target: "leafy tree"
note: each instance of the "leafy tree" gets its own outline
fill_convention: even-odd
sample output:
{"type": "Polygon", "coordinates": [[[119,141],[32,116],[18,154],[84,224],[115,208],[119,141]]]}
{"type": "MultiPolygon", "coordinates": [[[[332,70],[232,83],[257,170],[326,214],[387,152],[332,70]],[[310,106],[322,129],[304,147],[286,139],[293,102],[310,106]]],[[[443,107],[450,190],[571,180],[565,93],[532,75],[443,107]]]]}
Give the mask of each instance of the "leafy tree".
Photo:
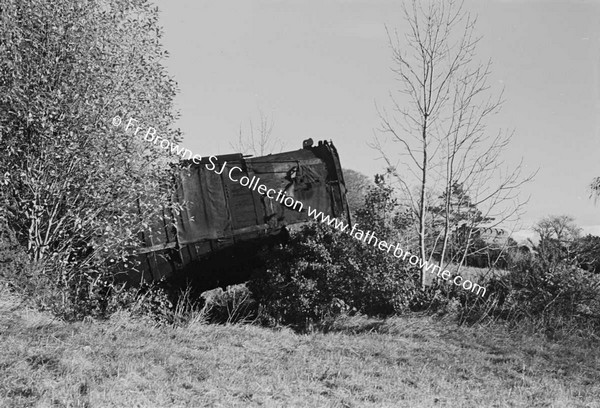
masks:
{"type": "Polygon", "coordinates": [[[488,216],[484,215],[474,202],[464,187],[462,183],[455,182],[449,191],[444,191],[440,197],[440,205],[431,208],[432,213],[441,215],[445,214],[443,206],[447,201],[449,205],[448,217],[452,226],[466,223],[476,225],[484,224],[494,220],[488,216]]]}
{"type": "Polygon", "coordinates": [[[358,209],[364,205],[366,195],[369,187],[373,185],[373,183],[369,177],[357,171],[349,169],[343,169],[344,180],[347,192],[346,196],[350,210],[354,213],[358,209]]]}
{"type": "Polygon", "coordinates": [[[390,186],[388,181],[389,175],[376,174],[375,177],[375,185],[369,186],[363,204],[356,212],[356,222],[369,230],[375,232],[377,236],[390,240],[394,238],[399,239],[402,234],[407,232],[413,221],[410,211],[404,211],[398,200],[394,195],[394,189],[390,186]]]}
{"type": "Polygon", "coordinates": [[[35,0],[6,0],[0,9],[0,163],[0,202],[9,224],[33,261],[39,266],[39,277],[44,276],[50,284],[81,297],[104,279],[107,264],[126,259],[129,247],[137,245],[139,233],[148,229],[159,208],[166,200],[167,191],[160,186],[168,180],[167,152],[143,140],[142,135],[150,125],[163,137],[177,143],[180,133],[173,130],[173,99],[177,86],[167,75],[162,61],[167,55],[161,44],[162,33],[158,25],[158,11],[147,0],[57,1],[35,0]],[[138,135],[124,127],[130,117],[137,119],[138,135]],[[110,123],[116,114],[124,120],[119,128],[110,123]]]}
{"type": "Polygon", "coordinates": [[[485,215],[477,207],[461,183],[455,182],[450,191],[444,191],[440,197],[437,205],[429,207],[428,210],[432,216],[432,223],[428,236],[431,248],[436,248],[434,252],[439,258],[440,267],[446,265],[447,258],[451,261],[462,263],[469,256],[476,252],[484,251],[486,244],[481,240],[477,240],[477,248],[473,247],[474,240],[479,236],[478,231],[481,225],[491,222],[493,218],[485,215]],[[445,227],[447,223],[451,227],[447,235],[445,227]]]}

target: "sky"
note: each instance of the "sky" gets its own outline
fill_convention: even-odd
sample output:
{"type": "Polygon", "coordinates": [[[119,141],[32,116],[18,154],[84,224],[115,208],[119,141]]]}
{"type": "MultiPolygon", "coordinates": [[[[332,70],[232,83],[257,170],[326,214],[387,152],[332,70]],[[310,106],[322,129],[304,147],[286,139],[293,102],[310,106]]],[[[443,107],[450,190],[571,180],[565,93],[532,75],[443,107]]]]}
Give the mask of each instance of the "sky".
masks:
{"type": "MultiPolygon", "coordinates": [[[[403,33],[407,27],[401,15],[401,0],[213,0],[157,0],[164,32],[164,44],[171,57],[164,62],[181,89],[175,104],[181,116],[177,124],[184,133],[183,146],[202,156],[231,153],[241,128],[248,129],[250,120],[256,122],[261,111],[274,120],[273,134],[285,143],[284,151],[300,149],[304,139],[333,140],[340,154],[342,165],[371,176],[386,168],[378,152],[368,146],[380,125],[377,108],[390,108],[389,93],[397,88],[386,28],[403,33]]],[[[522,227],[527,228],[545,215],[572,215],[585,231],[600,235],[600,205],[589,198],[588,184],[600,173],[600,0],[476,0],[464,2],[465,10],[478,17],[476,32],[483,37],[476,52],[482,62],[492,59],[491,92],[504,91],[504,109],[487,123],[490,129],[514,131],[514,136],[504,155],[507,164],[517,164],[522,158],[525,172],[539,170],[534,180],[522,188],[521,197],[529,200],[522,218],[522,227]]]]}

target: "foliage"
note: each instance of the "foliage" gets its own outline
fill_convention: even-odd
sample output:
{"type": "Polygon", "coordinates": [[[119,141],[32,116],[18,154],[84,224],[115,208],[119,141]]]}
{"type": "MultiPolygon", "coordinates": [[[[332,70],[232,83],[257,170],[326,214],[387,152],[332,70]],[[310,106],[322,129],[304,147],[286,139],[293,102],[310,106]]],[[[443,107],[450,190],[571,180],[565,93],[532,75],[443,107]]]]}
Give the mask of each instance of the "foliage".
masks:
{"type": "Polygon", "coordinates": [[[356,210],[363,206],[369,187],[373,185],[373,184],[369,177],[357,171],[349,169],[343,169],[344,182],[347,190],[346,197],[350,211],[354,214],[356,210]]]}
{"type": "Polygon", "coordinates": [[[537,249],[540,261],[549,269],[554,269],[558,264],[563,263],[577,266],[583,269],[596,273],[600,270],[600,237],[594,236],[589,234],[585,236],[581,236],[581,229],[576,225],[573,217],[565,215],[559,216],[549,216],[542,219],[534,226],[534,231],[539,235],[539,242],[536,249],[537,249]]]}
{"type": "Polygon", "coordinates": [[[23,247],[17,241],[15,233],[8,225],[5,219],[3,219],[0,214],[0,280],[5,280],[8,282],[13,282],[15,277],[16,277],[27,272],[29,265],[28,259],[23,247]]]}
{"type": "Polygon", "coordinates": [[[544,262],[532,257],[528,260],[523,260],[506,275],[495,277],[485,284],[490,295],[487,299],[473,298],[463,304],[463,314],[461,318],[462,322],[475,322],[490,318],[516,322],[527,321],[553,331],[563,328],[584,328],[597,334],[600,330],[600,277],[564,263],[558,263],[553,270],[546,269],[544,262]]]}
{"type": "Polygon", "coordinates": [[[284,247],[276,249],[269,257],[266,270],[250,282],[250,289],[263,310],[263,315],[272,323],[279,323],[305,327],[329,316],[343,312],[358,312],[370,315],[388,315],[405,311],[410,300],[416,291],[415,280],[415,271],[408,268],[406,263],[373,247],[357,240],[348,234],[340,232],[320,223],[312,223],[292,236],[290,242],[284,247]]]}
{"type": "Polygon", "coordinates": [[[471,265],[474,257],[478,259],[483,256],[494,260],[493,252],[497,254],[500,248],[489,248],[489,243],[482,238],[480,232],[480,227],[492,221],[491,217],[487,216],[479,209],[461,183],[454,182],[447,198],[448,192],[443,192],[438,198],[436,204],[429,207],[428,211],[431,216],[430,226],[427,236],[428,247],[432,248],[437,258],[445,257],[440,261],[443,265],[449,260],[462,263],[463,259],[467,265],[471,265]],[[445,222],[449,224],[447,242],[443,240],[445,222]]]}
{"type": "Polygon", "coordinates": [[[536,248],[538,252],[540,261],[544,268],[553,271],[563,263],[570,264],[574,264],[576,260],[576,243],[580,236],[580,229],[575,223],[573,217],[563,215],[559,216],[548,216],[539,221],[532,229],[539,235],[539,242],[536,248]]]}
{"type": "MultiPolygon", "coordinates": [[[[410,306],[414,310],[426,310],[439,314],[446,314],[450,313],[462,323],[486,323],[490,321],[500,321],[515,325],[526,325],[536,330],[542,330],[549,335],[576,333],[585,337],[598,335],[600,331],[600,276],[578,268],[561,245],[573,243],[566,238],[568,229],[560,228],[543,237],[545,244],[541,249],[543,256],[536,252],[527,251],[514,245],[507,250],[505,258],[508,271],[495,274],[478,282],[487,288],[487,295],[482,298],[452,285],[441,285],[436,282],[413,299],[410,306]]],[[[588,238],[588,246],[597,241],[588,238]]],[[[576,227],[570,231],[579,231],[576,227]]]]}
{"type": "Polygon", "coordinates": [[[448,201],[448,217],[451,225],[455,226],[464,224],[473,225],[485,224],[493,220],[489,217],[485,216],[481,210],[477,208],[476,204],[465,189],[463,183],[454,182],[449,192],[445,191],[440,195],[435,205],[431,205],[428,209],[433,219],[432,223],[434,227],[439,227],[446,215],[445,206],[446,201],[448,201]],[[447,197],[448,193],[451,196],[447,197]]]}
{"type": "Polygon", "coordinates": [[[394,189],[387,181],[389,174],[375,174],[374,185],[368,186],[363,204],[355,212],[356,223],[359,225],[368,226],[369,230],[374,231],[378,236],[385,237],[389,239],[396,238],[398,234],[403,234],[412,224],[414,220],[410,211],[404,211],[394,194],[394,189]]]}
{"type": "Polygon", "coordinates": [[[118,270],[107,268],[108,263],[133,266],[125,262],[129,247],[137,246],[140,233],[149,230],[167,193],[160,185],[168,180],[166,152],[111,124],[110,119],[118,114],[126,120],[130,117],[157,129],[163,138],[176,142],[180,134],[170,128],[174,120],[172,102],[176,89],[174,81],[167,77],[161,61],[166,55],[160,43],[162,34],[158,26],[158,11],[145,0],[107,0],[99,2],[58,0],[51,3],[43,0],[7,0],[0,10],[0,123],[0,202],[7,210],[8,222],[30,257],[37,265],[35,272],[64,298],[77,302],[83,297],[103,296],[118,270]]]}
{"type": "Polygon", "coordinates": [[[597,274],[600,273],[600,237],[589,234],[578,239],[575,243],[575,252],[577,265],[583,269],[597,274]]]}
{"type": "Polygon", "coordinates": [[[506,251],[505,260],[505,264],[504,266],[506,270],[525,270],[532,267],[531,266],[533,264],[535,253],[534,255],[533,249],[525,245],[519,246],[514,240],[510,239],[511,243],[506,251]]]}
{"type": "MultiPolygon", "coordinates": [[[[509,250],[506,257],[509,272],[480,283],[487,287],[488,295],[485,299],[474,297],[460,299],[461,303],[460,321],[467,323],[500,320],[515,324],[525,323],[553,335],[559,331],[597,335],[600,330],[600,277],[579,268],[585,258],[585,254],[593,253],[598,240],[590,236],[584,240],[579,237],[580,230],[575,224],[573,218],[566,216],[553,216],[542,219],[534,228],[541,238],[535,253],[514,247],[509,250]]],[[[593,265],[593,257],[590,258],[590,265],[593,265]]]]}

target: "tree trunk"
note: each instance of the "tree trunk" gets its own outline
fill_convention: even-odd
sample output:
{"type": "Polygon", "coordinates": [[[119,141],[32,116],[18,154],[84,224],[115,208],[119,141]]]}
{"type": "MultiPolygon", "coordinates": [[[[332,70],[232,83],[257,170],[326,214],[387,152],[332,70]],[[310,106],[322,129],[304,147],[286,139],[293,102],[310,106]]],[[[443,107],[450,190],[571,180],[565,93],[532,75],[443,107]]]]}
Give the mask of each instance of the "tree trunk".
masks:
{"type": "MultiPolygon", "coordinates": [[[[419,245],[420,257],[422,261],[426,260],[425,241],[425,215],[426,203],[425,199],[427,176],[427,166],[428,162],[427,147],[427,114],[425,112],[422,130],[423,149],[422,172],[419,206],[419,245]]],[[[420,274],[421,288],[425,290],[425,263],[423,261],[420,274]]]]}

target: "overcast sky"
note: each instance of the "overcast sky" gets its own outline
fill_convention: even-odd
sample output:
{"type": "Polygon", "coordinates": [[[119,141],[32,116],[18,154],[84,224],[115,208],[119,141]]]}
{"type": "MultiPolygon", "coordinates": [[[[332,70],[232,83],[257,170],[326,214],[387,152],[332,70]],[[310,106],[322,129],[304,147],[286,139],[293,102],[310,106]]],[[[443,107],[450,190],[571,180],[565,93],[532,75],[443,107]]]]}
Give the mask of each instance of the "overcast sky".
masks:
{"type": "MultiPolygon", "coordinates": [[[[371,175],[382,171],[384,164],[367,145],[379,124],[376,106],[389,106],[389,93],[395,86],[385,25],[402,33],[407,27],[401,16],[400,0],[291,0],[265,1],[243,0],[158,0],[165,35],[164,43],[171,56],[166,65],[182,91],[176,101],[181,114],[179,125],[184,133],[184,146],[201,155],[233,153],[230,144],[236,139],[240,127],[257,118],[259,109],[274,118],[275,126],[273,132],[286,143],[286,150],[300,149],[303,139],[331,139],[338,148],[343,166],[371,175]]],[[[490,57],[493,62],[492,82],[498,92],[504,86],[506,102],[503,111],[490,122],[491,129],[515,129],[515,136],[505,155],[508,163],[517,163],[522,157],[528,169],[540,169],[536,179],[523,189],[523,196],[532,195],[523,222],[527,225],[548,214],[570,214],[583,226],[600,225],[600,202],[597,207],[589,197],[587,187],[593,177],[600,174],[600,1],[479,0],[465,3],[465,8],[479,17],[477,30],[483,37],[478,53],[482,61],[490,57]]]]}

